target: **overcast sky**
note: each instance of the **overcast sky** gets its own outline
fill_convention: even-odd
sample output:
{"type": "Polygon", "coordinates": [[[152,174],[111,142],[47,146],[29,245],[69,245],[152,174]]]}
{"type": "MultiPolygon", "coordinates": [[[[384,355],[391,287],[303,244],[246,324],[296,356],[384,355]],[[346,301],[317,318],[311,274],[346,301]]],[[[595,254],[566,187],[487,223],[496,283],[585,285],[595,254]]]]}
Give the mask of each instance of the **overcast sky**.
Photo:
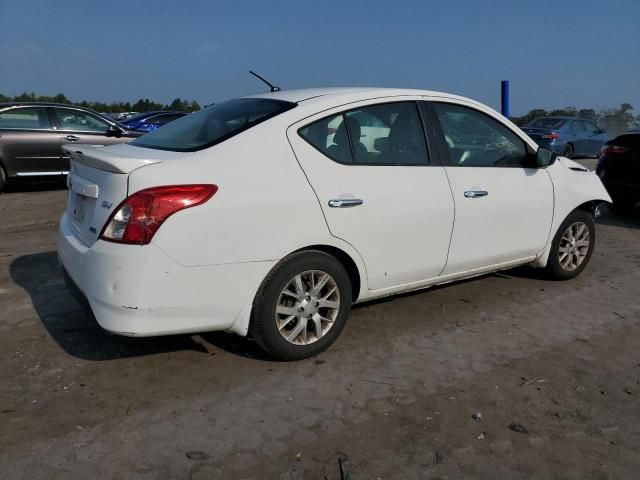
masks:
{"type": "Polygon", "coordinates": [[[535,107],[549,108],[573,105],[579,108],[614,107],[629,101],[640,114],[640,0],[535,0],[349,1],[214,1],[164,0],[144,1],[0,0],[0,94],[13,95],[28,91],[49,95],[63,93],[74,100],[135,101],[141,97],[168,103],[175,97],[194,99],[203,104],[264,89],[247,71],[251,67],[284,88],[323,86],[399,86],[440,90],[472,97],[495,108],[499,107],[499,81],[511,79],[511,114],[519,115],[535,107]]]}

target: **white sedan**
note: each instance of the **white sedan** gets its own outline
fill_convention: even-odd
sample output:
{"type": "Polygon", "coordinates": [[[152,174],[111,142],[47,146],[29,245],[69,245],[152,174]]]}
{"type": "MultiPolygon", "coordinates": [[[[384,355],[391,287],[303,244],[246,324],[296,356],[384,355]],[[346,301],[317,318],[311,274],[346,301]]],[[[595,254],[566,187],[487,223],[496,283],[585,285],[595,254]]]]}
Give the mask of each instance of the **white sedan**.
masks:
{"type": "Polygon", "coordinates": [[[546,268],[551,276],[564,280],[577,276],[587,265],[595,244],[594,214],[600,201],[612,201],[597,176],[573,162],[540,147],[504,117],[478,102],[449,94],[405,89],[336,88],[276,92],[225,101],[187,116],[129,143],[103,147],[70,146],[66,149],[72,158],[67,209],[60,221],[58,252],[70,289],[89,305],[101,327],[121,335],[148,336],[219,330],[252,336],[271,356],[296,360],[316,354],[331,345],[344,327],[352,304],[525,264],[546,268]]]}

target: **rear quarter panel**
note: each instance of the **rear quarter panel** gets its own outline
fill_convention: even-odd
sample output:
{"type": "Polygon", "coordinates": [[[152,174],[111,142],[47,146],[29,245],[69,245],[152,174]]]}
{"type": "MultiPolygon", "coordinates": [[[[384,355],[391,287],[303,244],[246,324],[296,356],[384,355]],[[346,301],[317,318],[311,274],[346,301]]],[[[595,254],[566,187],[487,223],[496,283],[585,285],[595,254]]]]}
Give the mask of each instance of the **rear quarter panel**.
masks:
{"type": "Polygon", "coordinates": [[[296,159],[285,135],[287,124],[273,120],[259,125],[216,146],[194,153],[191,158],[163,162],[134,171],[129,178],[129,195],[144,188],[162,185],[198,183],[216,184],[220,189],[208,202],[197,207],[184,210],[168,218],[154,237],[153,242],[183,266],[191,266],[278,260],[298,249],[317,244],[333,245],[348,252],[357,263],[362,264],[354,250],[330,234],[317,199],[296,159]]]}

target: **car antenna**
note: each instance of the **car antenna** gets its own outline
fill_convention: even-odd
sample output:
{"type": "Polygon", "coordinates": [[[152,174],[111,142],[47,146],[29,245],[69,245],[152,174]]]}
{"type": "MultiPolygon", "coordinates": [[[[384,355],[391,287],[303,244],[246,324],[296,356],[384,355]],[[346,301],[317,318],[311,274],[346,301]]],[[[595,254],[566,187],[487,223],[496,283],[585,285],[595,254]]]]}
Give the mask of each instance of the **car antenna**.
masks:
{"type": "Polygon", "coordinates": [[[280,87],[274,85],[258,74],[251,70],[249,70],[249,73],[256,77],[270,87],[270,91],[273,92],[277,92],[281,90],[280,87]]]}

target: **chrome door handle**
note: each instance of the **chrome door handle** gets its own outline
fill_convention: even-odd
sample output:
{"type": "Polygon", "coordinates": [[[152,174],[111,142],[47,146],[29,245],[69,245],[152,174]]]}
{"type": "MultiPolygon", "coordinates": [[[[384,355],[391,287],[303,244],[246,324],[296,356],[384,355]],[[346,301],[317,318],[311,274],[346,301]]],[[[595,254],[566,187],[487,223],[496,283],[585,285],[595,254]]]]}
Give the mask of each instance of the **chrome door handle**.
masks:
{"type": "Polygon", "coordinates": [[[80,137],[73,135],[67,135],[65,139],[71,142],[75,142],[81,139],[80,138],[80,137]]]}
{"type": "Polygon", "coordinates": [[[347,199],[333,199],[328,202],[329,207],[334,208],[348,208],[358,206],[363,204],[363,200],[359,199],[353,199],[349,198],[347,199]]]}
{"type": "Polygon", "coordinates": [[[488,195],[488,191],[478,190],[475,190],[471,191],[465,191],[463,195],[467,198],[476,198],[483,197],[488,195]]]}

